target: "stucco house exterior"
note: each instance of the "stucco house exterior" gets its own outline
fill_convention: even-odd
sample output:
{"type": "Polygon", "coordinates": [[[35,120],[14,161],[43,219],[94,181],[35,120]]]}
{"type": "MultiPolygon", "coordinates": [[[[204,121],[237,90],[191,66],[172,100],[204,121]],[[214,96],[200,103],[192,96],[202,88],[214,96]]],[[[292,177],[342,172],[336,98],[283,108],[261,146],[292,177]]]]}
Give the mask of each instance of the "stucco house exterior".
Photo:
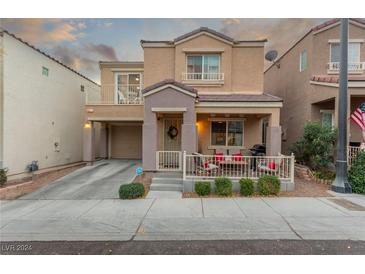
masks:
{"type": "Polygon", "coordinates": [[[40,169],[48,168],[83,161],[83,144],[84,108],[86,92],[91,96],[101,93],[99,85],[14,35],[4,30],[0,30],[0,167],[8,167],[8,179],[21,177],[27,174],[26,166],[33,161],[37,161],[40,169]]]}
{"type": "MultiPolygon", "coordinates": [[[[337,127],[339,74],[339,65],[340,19],[333,19],[311,29],[281,56],[264,72],[264,89],[270,90],[275,95],[284,99],[280,123],[283,132],[282,141],[283,154],[290,150],[290,146],[302,136],[304,125],[309,121],[337,127]]],[[[348,107],[348,116],[365,101],[365,21],[360,19],[349,19],[349,28],[348,107]]],[[[362,141],[362,135],[358,126],[348,118],[348,127],[349,153],[357,151],[362,141]]]]}
{"type": "Polygon", "coordinates": [[[265,143],[267,156],[277,156],[281,149],[280,111],[282,107],[282,99],[267,93],[263,88],[264,55],[264,47],[266,40],[237,40],[208,28],[202,27],[172,40],[164,41],[151,41],[141,40],[144,56],[144,62],[100,62],[101,78],[101,96],[96,100],[88,100],[85,109],[87,127],[85,131],[85,160],[92,161],[95,157],[95,143],[93,129],[97,123],[101,128],[99,141],[100,155],[108,158],[141,159],[144,171],[180,170],[184,168],[183,159],[187,161],[183,154],[190,155],[198,152],[206,157],[212,156],[216,153],[250,155],[249,150],[253,145],[265,143]]]}

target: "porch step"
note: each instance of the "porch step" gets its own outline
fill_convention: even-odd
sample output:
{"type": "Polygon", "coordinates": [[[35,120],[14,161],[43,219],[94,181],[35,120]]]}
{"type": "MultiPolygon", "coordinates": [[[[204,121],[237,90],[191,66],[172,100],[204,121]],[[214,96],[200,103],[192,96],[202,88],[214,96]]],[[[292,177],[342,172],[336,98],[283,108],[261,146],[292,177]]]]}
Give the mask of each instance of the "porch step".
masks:
{"type": "Polygon", "coordinates": [[[163,184],[157,183],[152,183],[150,187],[151,190],[156,191],[182,191],[183,189],[183,185],[181,184],[175,184],[161,183],[163,184]]]}
{"type": "Polygon", "coordinates": [[[182,178],[165,178],[157,177],[153,177],[151,183],[152,184],[176,184],[178,185],[183,183],[183,182],[182,178]]]}

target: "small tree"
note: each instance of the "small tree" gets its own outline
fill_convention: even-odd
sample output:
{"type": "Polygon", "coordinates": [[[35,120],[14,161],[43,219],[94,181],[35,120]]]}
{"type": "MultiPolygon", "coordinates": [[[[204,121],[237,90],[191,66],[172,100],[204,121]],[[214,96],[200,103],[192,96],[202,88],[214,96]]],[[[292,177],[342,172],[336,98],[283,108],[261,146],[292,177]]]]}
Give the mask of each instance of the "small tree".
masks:
{"type": "Polygon", "coordinates": [[[337,131],[327,126],[323,126],[318,123],[307,123],[305,126],[303,135],[301,139],[292,146],[291,150],[295,155],[297,160],[307,165],[314,170],[320,170],[327,169],[330,163],[333,162],[333,157],[334,145],[337,139],[337,131]]]}

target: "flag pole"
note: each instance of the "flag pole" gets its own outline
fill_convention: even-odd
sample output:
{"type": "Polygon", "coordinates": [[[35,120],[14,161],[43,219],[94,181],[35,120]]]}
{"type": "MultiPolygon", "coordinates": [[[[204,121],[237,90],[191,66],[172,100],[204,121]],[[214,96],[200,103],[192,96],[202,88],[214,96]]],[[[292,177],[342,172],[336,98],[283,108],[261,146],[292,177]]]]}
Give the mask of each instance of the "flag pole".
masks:
{"type": "Polygon", "coordinates": [[[332,183],[331,190],[341,193],[351,193],[352,191],[351,186],[348,181],[347,172],[347,121],[348,83],[348,19],[344,17],[341,21],[341,31],[340,50],[341,54],[340,59],[340,71],[338,103],[338,140],[337,149],[336,172],[336,180],[332,183]]]}

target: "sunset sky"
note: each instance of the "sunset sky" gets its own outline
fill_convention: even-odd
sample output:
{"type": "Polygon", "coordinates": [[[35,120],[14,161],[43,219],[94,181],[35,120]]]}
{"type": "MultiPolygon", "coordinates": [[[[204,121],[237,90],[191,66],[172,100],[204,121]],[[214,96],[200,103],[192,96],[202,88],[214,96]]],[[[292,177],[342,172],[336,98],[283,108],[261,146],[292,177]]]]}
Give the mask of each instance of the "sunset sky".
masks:
{"type": "Polygon", "coordinates": [[[275,49],[279,51],[279,55],[312,27],[323,22],[328,19],[2,19],[2,27],[7,30],[51,55],[95,81],[99,82],[99,75],[98,60],[111,61],[115,60],[124,61],[143,61],[143,51],[139,43],[141,39],[152,40],[170,40],[182,34],[203,26],[211,28],[224,33],[234,38],[243,40],[267,38],[266,50],[275,49]]]}

